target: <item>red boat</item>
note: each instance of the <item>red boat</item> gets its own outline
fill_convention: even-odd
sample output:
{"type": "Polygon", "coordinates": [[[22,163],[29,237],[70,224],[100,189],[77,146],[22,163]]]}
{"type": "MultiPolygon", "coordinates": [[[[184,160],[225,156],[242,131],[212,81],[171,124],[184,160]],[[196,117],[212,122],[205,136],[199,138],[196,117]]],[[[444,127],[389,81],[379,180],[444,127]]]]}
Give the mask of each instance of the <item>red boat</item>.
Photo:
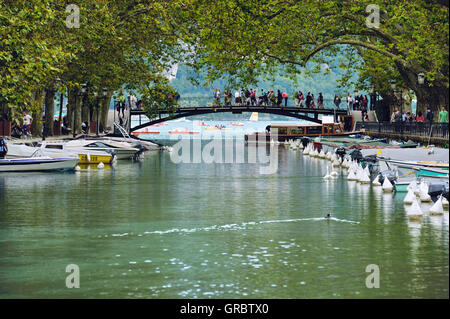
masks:
{"type": "Polygon", "coordinates": [[[137,137],[142,134],[152,134],[156,135],[161,133],[160,132],[144,131],[140,131],[142,132],[136,131],[138,132],[132,132],[133,135],[137,137]]]}
{"type": "Polygon", "coordinates": [[[198,132],[188,131],[188,128],[183,128],[185,129],[176,129],[172,131],[169,131],[169,134],[192,134],[190,135],[194,134],[198,134],[201,132],[198,132]]]}

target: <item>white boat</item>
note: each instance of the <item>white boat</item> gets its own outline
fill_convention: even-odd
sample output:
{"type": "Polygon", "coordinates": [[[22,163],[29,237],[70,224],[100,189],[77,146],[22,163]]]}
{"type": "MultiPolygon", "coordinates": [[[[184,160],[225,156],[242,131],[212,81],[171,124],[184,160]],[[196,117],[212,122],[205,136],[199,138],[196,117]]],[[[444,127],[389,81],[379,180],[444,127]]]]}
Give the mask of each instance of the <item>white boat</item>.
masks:
{"type": "Polygon", "coordinates": [[[29,158],[22,158],[4,159],[0,159],[0,173],[7,172],[47,171],[69,170],[73,170],[78,163],[80,159],[74,157],[64,158],[40,157],[33,157],[29,158]]]}
{"type": "Polygon", "coordinates": [[[66,143],[65,145],[67,149],[73,148],[89,150],[94,151],[102,151],[115,154],[118,160],[126,159],[130,159],[137,155],[140,151],[138,148],[130,147],[128,143],[119,142],[110,140],[98,140],[80,139],[78,140],[73,140],[66,143]]]}
{"type": "Polygon", "coordinates": [[[107,141],[105,142],[113,141],[117,142],[122,143],[127,146],[130,147],[136,148],[142,151],[155,150],[155,151],[160,149],[159,145],[156,144],[149,141],[145,141],[141,139],[132,138],[128,136],[121,137],[109,136],[104,136],[100,137],[87,137],[83,138],[86,140],[99,141],[107,141]]]}
{"type": "Polygon", "coordinates": [[[42,142],[37,145],[45,156],[56,157],[63,157],[65,153],[71,157],[78,157],[80,160],[79,164],[97,164],[101,163],[106,164],[111,164],[114,160],[116,154],[111,154],[104,151],[94,150],[88,150],[81,148],[70,148],[66,147],[65,143],[54,143],[42,142]]]}
{"type": "Polygon", "coordinates": [[[21,144],[9,144],[8,155],[5,157],[9,159],[20,158],[27,158],[41,156],[64,158],[72,157],[81,159],[80,160],[79,164],[97,164],[101,162],[105,164],[110,164],[114,159],[115,154],[112,154],[100,151],[93,151],[80,148],[66,148],[64,143],[52,143],[42,142],[37,145],[37,147],[33,147],[21,144]]]}

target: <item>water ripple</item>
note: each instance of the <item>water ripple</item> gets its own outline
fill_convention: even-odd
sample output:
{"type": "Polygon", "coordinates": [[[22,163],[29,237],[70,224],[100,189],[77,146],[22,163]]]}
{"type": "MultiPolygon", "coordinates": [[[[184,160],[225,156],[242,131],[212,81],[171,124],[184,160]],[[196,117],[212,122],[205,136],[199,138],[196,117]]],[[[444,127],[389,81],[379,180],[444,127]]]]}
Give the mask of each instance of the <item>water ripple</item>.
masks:
{"type": "MultiPolygon", "coordinates": [[[[303,218],[295,219],[273,220],[268,220],[252,222],[244,222],[240,224],[232,223],[234,224],[217,225],[195,228],[176,228],[165,230],[147,231],[143,233],[145,235],[152,235],[154,234],[161,235],[173,233],[192,233],[202,231],[228,231],[245,230],[250,225],[252,226],[260,224],[281,223],[285,223],[307,221],[333,221],[337,222],[355,224],[359,224],[359,222],[342,219],[334,218],[335,217],[327,218],[322,218],[303,218]]],[[[111,234],[112,237],[126,237],[130,235],[129,233],[124,233],[120,234],[111,234]]],[[[142,233],[137,235],[142,236],[142,233]]],[[[108,237],[106,234],[104,237],[108,237]]]]}

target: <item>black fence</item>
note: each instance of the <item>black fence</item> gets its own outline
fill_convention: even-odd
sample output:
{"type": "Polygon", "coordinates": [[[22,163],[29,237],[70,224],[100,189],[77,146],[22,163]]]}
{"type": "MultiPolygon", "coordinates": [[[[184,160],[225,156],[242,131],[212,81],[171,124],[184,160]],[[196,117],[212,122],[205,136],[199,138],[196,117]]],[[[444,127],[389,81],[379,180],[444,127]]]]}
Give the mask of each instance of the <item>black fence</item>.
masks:
{"type": "MultiPolygon", "coordinates": [[[[227,106],[259,106],[263,105],[268,107],[279,106],[275,103],[271,102],[265,103],[257,98],[252,100],[252,99],[247,100],[246,98],[242,97],[240,102],[236,102],[234,95],[231,99],[226,100],[222,95],[220,99],[216,99],[212,97],[185,97],[181,96],[177,102],[177,107],[196,107],[227,106]]],[[[297,104],[294,98],[288,97],[286,102],[283,98],[281,105],[278,107],[299,107],[306,108],[305,101],[301,106],[297,104]]],[[[336,108],[336,106],[333,99],[324,99],[322,108],[327,109],[332,109],[336,108]]],[[[347,103],[341,102],[338,109],[343,110],[347,110],[347,103]]],[[[313,105],[315,109],[319,109],[316,97],[313,105]]],[[[132,107],[133,110],[137,110],[137,107],[132,107]]],[[[117,106],[115,103],[115,109],[117,106]]]]}
{"type": "Polygon", "coordinates": [[[366,122],[358,121],[355,126],[355,130],[360,131],[363,127],[367,131],[373,132],[384,133],[392,133],[397,134],[419,136],[430,137],[434,137],[449,138],[449,123],[414,122],[366,122]]]}

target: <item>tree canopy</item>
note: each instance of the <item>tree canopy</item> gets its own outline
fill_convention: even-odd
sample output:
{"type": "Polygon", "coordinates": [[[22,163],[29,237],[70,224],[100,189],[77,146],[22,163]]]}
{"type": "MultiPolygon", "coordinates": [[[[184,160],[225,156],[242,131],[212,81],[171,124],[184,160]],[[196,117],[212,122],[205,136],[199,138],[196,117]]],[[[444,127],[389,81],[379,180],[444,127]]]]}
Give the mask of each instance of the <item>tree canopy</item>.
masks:
{"type": "Polygon", "coordinates": [[[206,72],[206,83],[225,78],[229,84],[255,84],[262,75],[282,74],[295,78],[301,73],[308,74],[318,72],[322,63],[347,70],[340,79],[343,86],[356,83],[358,89],[367,89],[371,84],[383,95],[392,94],[388,80],[395,79],[399,87],[416,92],[420,103],[434,104],[448,103],[448,54],[449,30],[447,1],[332,0],[328,1],[310,0],[181,0],[79,0],[76,5],[79,15],[79,26],[69,26],[66,21],[76,14],[70,0],[0,0],[0,104],[7,107],[12,117],[18,116],[24,109],[32,110],[39,117],[44,99],[51,111],[54,92],[68,90],[70,119],[75,113],[77,128],[90,114],[84,107],[94,103],[82,103],[79,90],[84,82],[87,86],[88,101],[99,96],[104,87],[108,90],[107,100],[101,103],[103,123],[112,93],[123,88],[140,91],[148,101],[158,101],[160,97],[152,97],[147,95],[172,90],[163,79],[164,73],[172,64],[181,61],[199,71],[206,72]],[[419,85],[417,79],[418,73],[424,73],[426,81],[424,85],[419,85]],[[357,79],[350,77],[358,73],[357,79]]]}

